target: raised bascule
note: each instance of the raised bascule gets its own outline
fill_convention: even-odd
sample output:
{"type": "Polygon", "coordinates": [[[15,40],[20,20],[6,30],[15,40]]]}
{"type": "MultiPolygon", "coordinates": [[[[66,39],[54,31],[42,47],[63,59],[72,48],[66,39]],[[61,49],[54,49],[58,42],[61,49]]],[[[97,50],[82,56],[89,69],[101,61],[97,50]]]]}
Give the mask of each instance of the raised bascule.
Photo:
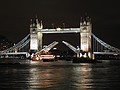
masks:
{"type": "Polygon", "coordinates": [[[33,52],[36,56],[38,53],[45,52],[49,52],[53,47],[59,43],[60,42],[55,41],[47,46],[43,48],[42,41],[43,43],[43,34],[46,33],[55,33],[53,34],[60,33],[79,33],[80,38],[79,40],[80,43],[77,48],[71,44],[65,41],[62,41],[62,43],[63,43],[76,53],[76,57],[80,58],[82,57],[92,59],[97,58],[93,56],[96,55],[100,55],[98,56],[102,57],[102,55],[108,55],[109,58],[114,56],[115,57],[119,55],[120,55],[120,51],[119,49],[112,46],[104,42],[95,36],[92,32],[92,26],[91,19],[89,17],[81,18],[80,23],[80,27],[78,28],[61,28],[45,29],[43,28],[43,24],[41,20],[39,24],[39,21],[37,17],[33,20],[34,19],[31,19],[30,28],[30,33],[22,40],[18,43],[14,45],[14,46],[2,51],[0,51],[0,55],[1,57],[5,57],[7,55],[9,58],[9,55],[17,54],[21,54],[22,55],[24,53],[26,57],[30,57],[33,52]],[[29,52],[24,51],[24,52],[20,50],[22,49],[29,44],[29,52]]]}

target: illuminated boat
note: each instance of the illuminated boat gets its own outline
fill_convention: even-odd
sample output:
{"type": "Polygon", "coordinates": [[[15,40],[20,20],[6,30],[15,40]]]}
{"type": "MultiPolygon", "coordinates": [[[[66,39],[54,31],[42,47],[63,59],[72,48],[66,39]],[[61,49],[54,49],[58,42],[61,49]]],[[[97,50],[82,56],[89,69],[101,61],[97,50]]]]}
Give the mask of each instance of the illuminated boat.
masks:
{"type": "Polygon", "coordinates": [[[43,62],[47,62],[56,61],[55,56],[56,55],[40,55],[40,56],[43,61],[43,62]]]}
{"type": "Polygon", "coordinates": [[[31,57],[32,61],[38,61],[42,60],[43,62],[56,61],[55,59],[55,55],[50,55],[52,54],[48,55],[50,54],[37,55],[35,55],[37,54],[33,55],[32,59],[31,57]]]}

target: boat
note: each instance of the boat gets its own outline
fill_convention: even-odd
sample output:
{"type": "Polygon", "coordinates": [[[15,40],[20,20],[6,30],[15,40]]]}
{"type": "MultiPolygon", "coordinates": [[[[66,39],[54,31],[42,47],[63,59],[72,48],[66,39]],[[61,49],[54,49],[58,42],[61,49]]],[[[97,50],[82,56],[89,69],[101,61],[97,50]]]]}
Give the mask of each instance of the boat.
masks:
{"type": "Polygon", "coordinates": [[[43,62],[47,62],[56,61],[55,56],[56,55],[41,55],[41,60],[42,58],[43,62]]]}
{"type": "Polygon", "coordinates": [[[56,55],[50,54],[34,54],[32,58],[31,57],[32,61],[40,61],[47,62],[56,61],[55,56],[56,55]]]}

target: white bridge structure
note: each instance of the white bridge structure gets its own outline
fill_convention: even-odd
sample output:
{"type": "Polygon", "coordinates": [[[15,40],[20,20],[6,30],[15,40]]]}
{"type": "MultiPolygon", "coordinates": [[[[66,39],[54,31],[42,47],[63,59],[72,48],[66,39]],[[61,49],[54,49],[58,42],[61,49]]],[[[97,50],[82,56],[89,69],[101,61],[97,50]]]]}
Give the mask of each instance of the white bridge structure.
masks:
{"type": "Polygon", "coordinates": [[[5,50],[1,51],[0,52],[0,56],[14,54],[25,54],[27,58],[28,57],[30,56],[29,54],[30,52],[34,52],[34,53],[43,51],[47,52],[52,49],[55,45],[59,44],[57,43],[59,42],[55,41],[47,46],[43,48],[42,42],[43,38],[43,34],[46,33],[63,33],[79,33],[80,39],[80,44],[78,45],[79,47],[74,46],[65,41],[62,42],[77,54],[75,55],[78,57],[80,57],[84,55],[90,58],[93,58],[94,54],[99,54],[119,55],[120,53],[120,49],[119,49],[108,44],[100,39],[92,33],[92,26],[91,19],[88,17],[85,18],[81,19],[80,23],[80,27],[78,28],[63,28],[49,29],[45,29],[44,30],[43,25],[41,20],[40,24],[38,18],[34,18],[36,19],[34,20],[31,19],[30,29],[30,33],[24,38],[19,42],[13,46],[5,50]],[[20,51],[27,45],[29,44],[29,52],[24,51],[20,51]]]}

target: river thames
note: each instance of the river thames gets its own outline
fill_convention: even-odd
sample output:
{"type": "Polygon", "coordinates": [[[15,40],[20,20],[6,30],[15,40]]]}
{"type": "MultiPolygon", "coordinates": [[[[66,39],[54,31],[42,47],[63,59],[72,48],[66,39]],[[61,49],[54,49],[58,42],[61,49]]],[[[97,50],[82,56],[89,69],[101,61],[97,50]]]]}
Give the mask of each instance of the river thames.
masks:
{"type": "Polygon", "coordinates": [[[14,65],[5,66],[3,65],[0,66],[0,89],[22,90],[110,90],[120,89],[120,60],[102,60],[102,63],[93,63],[95,64],[89,63],[73,63],[70,61],[63,61],[47,62],[43,62],[30,64],[14,65]]]}

